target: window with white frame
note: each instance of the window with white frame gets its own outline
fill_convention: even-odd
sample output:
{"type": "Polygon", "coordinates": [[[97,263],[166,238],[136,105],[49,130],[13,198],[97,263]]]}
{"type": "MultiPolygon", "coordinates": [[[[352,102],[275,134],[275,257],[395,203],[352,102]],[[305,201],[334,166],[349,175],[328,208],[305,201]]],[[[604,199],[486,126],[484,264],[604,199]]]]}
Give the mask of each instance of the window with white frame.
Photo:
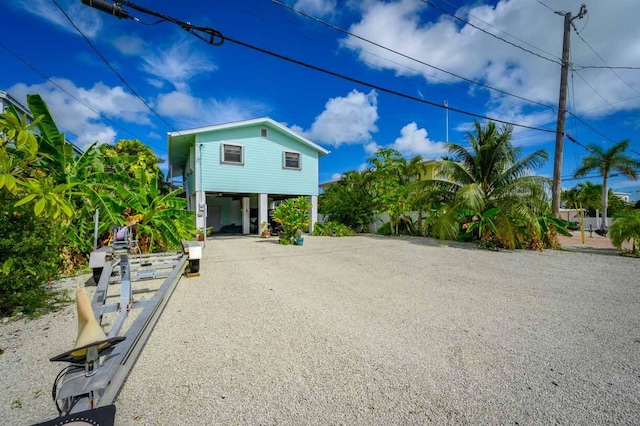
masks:
{"type": "Polygon", "coordinates": [[[268,135],[267,130],[266,128],[262,128],[260,129],[261,135],[261,137],[266,138],[267,138],[268,135]]]}
{"type": "Polygon", "coordinates": [[[244,147],[241,145],[225,144],[221,144],[221,161],[222,163],[242,165],[244,164],[244,147]]]}
{"type": "Polygon", "coordinates": [[[296,152],[289,152],[285,151],[283,154],[283,167],[286,169],[293,169],[297,170],[301,169],[301,154],[296,152]]]}

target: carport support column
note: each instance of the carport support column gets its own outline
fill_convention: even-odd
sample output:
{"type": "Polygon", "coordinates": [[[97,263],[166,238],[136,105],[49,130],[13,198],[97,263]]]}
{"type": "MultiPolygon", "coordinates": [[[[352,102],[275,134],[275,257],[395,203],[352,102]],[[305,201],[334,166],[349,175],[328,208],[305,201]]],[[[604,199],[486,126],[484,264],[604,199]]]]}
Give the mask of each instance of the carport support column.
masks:
{"type": "Polygon", "coordinates": [[[310,220],[309,229],[309,233],[313,234],[313,230],[314,226],[318,219],[318,198],[315,194],[310,197],[311,205],[309,213],[310,220]]]}
{"type": "Polygon", "coordinates": [[[262,233],[261,232],[261,227],[263,222],[268,222],[268,194],[261,193],[259,194],[258,203],[258,234],[262,233]]]}
{"type": "Polygon", "coordinates": [[[242,197],[242,231],[245,236],[250,233],[250,197],[242,197]]]}
{"type": "Polygon", "coordinates": [[[198,229],[202,229],[206,228],[206,193],[203,191],[197,191],[196,194],[196,205],[194,210],[196,211],[196,226],[198,229]]]}

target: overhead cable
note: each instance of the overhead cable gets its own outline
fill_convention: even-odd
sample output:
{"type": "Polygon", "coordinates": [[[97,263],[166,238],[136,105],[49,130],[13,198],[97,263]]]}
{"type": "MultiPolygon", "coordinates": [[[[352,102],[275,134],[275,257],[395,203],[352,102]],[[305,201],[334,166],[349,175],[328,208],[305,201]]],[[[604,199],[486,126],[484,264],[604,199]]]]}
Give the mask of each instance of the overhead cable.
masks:
{"type": "MultiPolygon", "coordinates": [[[[498,31],[507,35],[512,38],[521,42],[537,50],[545,53],[561,61],[561,58],[552,53],[538,47],[510,33],[504,30],[499,28],[492,24],[468,12],[468,16],[469,16],[498,31]]],[[[446,3],[456,8],[460,8],[461,6],[454,3],[449,0],[441,0],[446,3]]]]}
{"type": "Polygon", "coordinates": [[[101,113],[82,100],[77,97],[67,90],[62,86],[46,75],[26,60],[20,56],[14,51],[1,42],[0,41],[0,46],[13,56],[35,72],[45,79],[50,83],[85,107],[99,116],[104,120],[117,127],[132,136],[136,139],[140,139],[133,133],[127,129],[106,117],[101,113]]]}
{"type": "MultiPolygon", "coordinates": [[[[158,118],[166,125],[175,132],[180,133],[176,129],[151,107],[123,77],[94,45],[73,21],[63,8],[59,5],[57,1],[53,0],[53,2],[64,15],[75,29],[109,68],[122,82],[131,92],[135,96],[158,118]]],[[[129,18],[128,14],[124,17],[129,18]]],[[[120,9],[122,12],[127,13],[120,9]]],[[[106,2],[101,2],[105,3],[109,4],[106,2]]],[[[121,17],[116,15],[117,17],[121,17]]]]}
{"type": "Polygon", "coordinates": [[[517,123],[499,119],[451,107],[447,107],[439,103],[426,100],[375,84],[371,83],[314,65],[259,47],[228,36],[223,36],[221,32],[208,27],[200,27],[139,6],[129,1],[122,1],[118,3],[151,15],[163,18],[178,25],[183,29],[204,41],[215,46],[220,46],[226,41],[266,54],[273,57],[330,75],[387,93],[424,104],[474,117],[489,120],[508,125],[551,133],[557,133],[553,130],[517,123]],[[208,35],[209,37],[203,37],[200,33],[208,35]]]}
{"type": "Polygon", "coordinates": [[[333,29],[348,35],[395,54],[434,69],[462,80],[488,89],[509,96],[556,111],[555,107],[499,89],[494,87],[468,78],[452,72],[405,54],[401,52],[378,43],[356,34],[297,9],[277,0],[271,0],[273,3],[290,10],[300,15],[308,18],[333,29]]]}
{"type": "Polygon", "coordinates": [[[553,63],[560,65],[562,65],[560,60],[553,59],[543,55],[537,53],[530,50],[510,41],[505,39],[469,22],[446,10],[436,5],[432,2],[428,0],[419,0],[444,14],[445,14],[465,24],[477,29],[482,32],[501,41],[535,56],[553,63]]]}

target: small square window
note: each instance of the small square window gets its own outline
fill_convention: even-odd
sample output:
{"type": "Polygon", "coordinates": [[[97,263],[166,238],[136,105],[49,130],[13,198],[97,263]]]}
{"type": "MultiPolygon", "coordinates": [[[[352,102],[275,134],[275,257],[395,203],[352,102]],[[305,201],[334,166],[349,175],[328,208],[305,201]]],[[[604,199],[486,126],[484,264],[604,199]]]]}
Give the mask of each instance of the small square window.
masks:
{"type": "Polygon", "coordinates": [[[260,129],[261,137],[266,138],[268,135],[267,130],[266,128],[262,128],[260,129]]]}
{"type": "Polygon", "coordinates": [[[232,164],[238,164],[242,165],[244,163],[243,150],[243,146],[238,145],[222,144],[222,162],[232,164]]]}
{"type": "Polygon", "coordinates": [[[290,152],[284,152],[284,168],[287,169],[301,169],[301,157],[300,153],[290,152]]]}

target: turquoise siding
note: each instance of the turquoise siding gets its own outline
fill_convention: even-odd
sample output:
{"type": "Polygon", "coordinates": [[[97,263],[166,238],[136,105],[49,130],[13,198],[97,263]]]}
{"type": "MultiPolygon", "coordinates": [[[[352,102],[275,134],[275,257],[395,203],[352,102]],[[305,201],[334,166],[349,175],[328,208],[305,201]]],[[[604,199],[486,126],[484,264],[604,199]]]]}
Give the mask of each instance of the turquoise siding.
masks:
{"type": "Polygon", "coordinates": [[[221,209],[221,218],[222,226],[233,224],[237,225],[241,224],[242,218],[240,213],[234,218],[231,217],[231,198],[225,197],[207,197],[207,204],[213,206],[219,206],[221,209]]]}
{"type": "Polygon", "coordinates": [[[299,142],[278,130],[268,126],[257,125],[248,127],[197,134],[196,146],[201,144],[202,164],[202,189],[206,191],[219,192],[257,193],[292,195],[318,195],[318,151],[299,142]],[[221,162],[221,142],[244,146],[244,165],[225,164],[221,162]],[[283,151],[299,152],[301,156],[301,170],[291,170],[283,169],[283,151]],[[268,138],[260,137],[260,128],[268,128],[268,138]]]}

